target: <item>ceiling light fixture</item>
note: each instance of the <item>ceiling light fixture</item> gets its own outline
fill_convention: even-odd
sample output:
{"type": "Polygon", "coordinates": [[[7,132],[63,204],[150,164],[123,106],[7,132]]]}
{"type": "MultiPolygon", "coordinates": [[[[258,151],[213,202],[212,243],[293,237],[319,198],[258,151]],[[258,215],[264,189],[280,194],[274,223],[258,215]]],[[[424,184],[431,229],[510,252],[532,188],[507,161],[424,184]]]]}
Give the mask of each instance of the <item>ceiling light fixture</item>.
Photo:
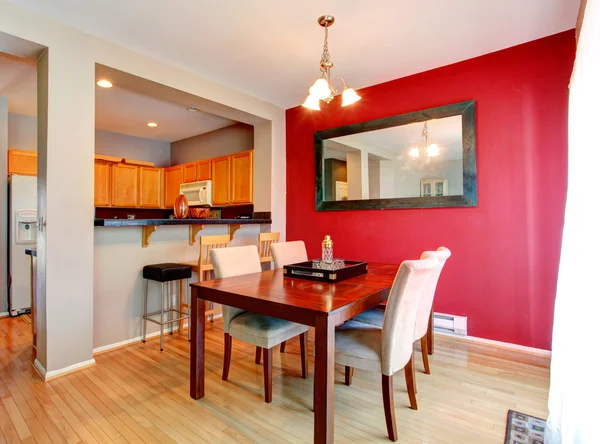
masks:
{"type": "MultiPolygon", "coordinates": [[[[441,150],[437,144],[433,143],[429,144],[429,135],[427,122],[425,122],[422,131],[422,135],[425,139],[425,144],[423,150],[424,154],[425,154],[429,157],[435,157],[439,155],[441,150]]],[[[410,148],[408,152],[409,156],[416,158],[420,157],[420,149],[418,146],[410,148]]]]}
{"type": "Polygon", "coordinates": [[[309,90],[309,94],[302,106],[312,110],[320,110],[319,101],[322,100],[328,104],[333,100],[334,96],[340,94],[340,91],[336,89],[334,85],[335,81],[339,79],[343,83],[342,98],[342,106],[347,106],[356,102],[361,99],[354,89],[348,87],[345,81],[342,77],[335,77],[332,81],[330,69],[335,65],[331,62],[328,47],[328,28],[333,25],[335,18],[329,15],[323,15],[317,19],[318,24],[325,28],[325,38],[323,47],[323,51],[320,63],[321,77],[317,79],[309,90]]]}
{"type": "Polygon", "coordinates": [[[155,122],[148,122],[146,125],[149,127],[156,128],[154,127],[158,127],[158,124],[155,122]]]}
{"type": "Polygon", "coordinates": [[[96,82],[97,85],[103,88],[109,88],[113,87],[113,83],[108,80],[105,79],[101,79],[96,82]]]}

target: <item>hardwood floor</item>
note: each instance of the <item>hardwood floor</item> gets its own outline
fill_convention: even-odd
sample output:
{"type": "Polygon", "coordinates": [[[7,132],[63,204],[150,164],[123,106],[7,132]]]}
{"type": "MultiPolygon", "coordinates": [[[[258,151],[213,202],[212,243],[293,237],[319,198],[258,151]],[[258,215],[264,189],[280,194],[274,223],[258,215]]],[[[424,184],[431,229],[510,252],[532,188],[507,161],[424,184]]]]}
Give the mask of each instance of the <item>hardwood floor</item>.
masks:
{"type": "MultiPolygon", "coordinates": [[[[223,334],[220,321],[207,325],[207,374],[206,397],[196,402],[189,397],[188,335],[165,336],[165,351],[160,353],[157,339],[97,355],[94,367],[43,383],[31,365],[30,326],[19,318],[0,319],[0,443],[45,443],[56,442],[127,443],[207,442],[214,443],[311,443],[313,434],[312,396],[313,358],[313,331],[309,338],[309,379],[301,379],[299,341],[290,341],[285,354],[273,353],[273,403],[264,403],[262,366],[254,364],[255,348],[234,340],[229,381],[222,382],[223,334]]],[[[403,374],[396,378],[395,403],[399,442],[409,444],[499,443],[503,440],[507,410],[514,409],[539,417],[545,417],[549,377],[549,359],[443,337],[437,335],[435,353],[430,357],[431,375],[425,375],[420,354],[415,355],[418,411],[410,410],[403,374]]],[[[335,436],[338,443],[388,443],[381,390],[381,374],[355,370],[351,388],[344,385],[344,368],[339,365],[336,369],[335,402],[335,436]]]]}

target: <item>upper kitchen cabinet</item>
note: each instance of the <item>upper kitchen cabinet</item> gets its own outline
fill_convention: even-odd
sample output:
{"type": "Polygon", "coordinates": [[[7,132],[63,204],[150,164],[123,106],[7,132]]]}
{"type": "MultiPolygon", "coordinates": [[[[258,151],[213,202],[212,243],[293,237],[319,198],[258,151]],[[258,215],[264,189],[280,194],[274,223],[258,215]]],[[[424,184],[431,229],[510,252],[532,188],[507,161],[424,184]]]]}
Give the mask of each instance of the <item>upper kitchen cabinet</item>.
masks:
{"type": "Polygon", "coordinates": [[[164,169],[164,206],[167,208],[171,208],[174,206],[175,200],[180,193],[180,186],[183,182],[184,176],[184,165],[178,165],[164,169]]]}
{"type": "Polygon", "coordinates": [[[112,206],[119,207],[133,208],[138,206],[139,199],[138,186],[138,178],[139,168],[138,166],[122,163],[116,163],[112,165],[112,206]]]}
{"type": "Polygon", "coordinates": [[[212,161],[209,159],[203,160],[196,163],[196,172],[197,180],[200,181],[210,180],[212,177],[211,165],[212,161]]]}
{"type": "Polygon", "coordinates": [[[99,161],[95,161],[94,172],[94,206],[111,206],[111,165],[109,162],[99,161]]]}
{"type": "Polygon", "coordinates": [[[231,156],[224,156],[212,159],[212,206],[222,205],[226,205],[230,203],[230,164],[231,156]]]}
{"type": "Polygon", "coordinates": [[[197,180],[196,169],[196,163],[190,163],[182,165],[183,169],[183,183],[187,183],[194,182],[197,180]]]}
{"type": "Polygon", "coordinates": [[[230,204],[244,204],[253,202],[253,151],[244,151],[246,152],[237,153],[230,156],[231,179],[230,200],[230,204]]]}
{"type": "Polygon", "coordinates": [[[37,153],[33,152],[13,149],[8,149],[8,174],[13,174],[35,176],[37,175],[37,153]]]}
{"type": "Polygon", "coordinates": [[[160,208],[162,205],[161,193],[163,180],[162,179],[162,169],[153,167],[139,167],[139,206],[143,208],[160,208]]]}

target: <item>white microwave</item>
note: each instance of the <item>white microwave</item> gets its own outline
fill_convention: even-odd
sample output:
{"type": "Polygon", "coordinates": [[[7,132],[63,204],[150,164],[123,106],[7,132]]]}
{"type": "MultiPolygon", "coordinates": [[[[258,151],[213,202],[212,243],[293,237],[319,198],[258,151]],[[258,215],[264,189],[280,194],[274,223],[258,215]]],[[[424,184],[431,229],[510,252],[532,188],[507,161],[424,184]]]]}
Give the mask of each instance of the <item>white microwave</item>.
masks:
{"type": "Polygon", "coordinates": [[[180,185],[180,194],[185,195],[189,205],[212,205],[212,184],[210,180],[205,181],[201,181],[188,183],[184,183],[180,185]]]}

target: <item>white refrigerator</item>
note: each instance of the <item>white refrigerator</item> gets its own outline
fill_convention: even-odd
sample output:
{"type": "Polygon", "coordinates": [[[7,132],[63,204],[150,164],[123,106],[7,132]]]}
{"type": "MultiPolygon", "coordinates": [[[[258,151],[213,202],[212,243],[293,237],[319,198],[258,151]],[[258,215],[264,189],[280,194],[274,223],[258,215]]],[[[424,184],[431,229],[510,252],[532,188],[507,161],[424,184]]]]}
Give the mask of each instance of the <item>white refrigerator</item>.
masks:
{"type": "Polygon", "coordinates": [[[9,309],[12,316],[31,312],[31,284],[30,257],[24,253],[27,248],[36,248],[37,224],[37,178],[32,176],[9,175],[8,186],[8,207],[10,223],[9,230],[9,252],[8,256],[9,268],[8,290],[9,298],[9,309]]]}

